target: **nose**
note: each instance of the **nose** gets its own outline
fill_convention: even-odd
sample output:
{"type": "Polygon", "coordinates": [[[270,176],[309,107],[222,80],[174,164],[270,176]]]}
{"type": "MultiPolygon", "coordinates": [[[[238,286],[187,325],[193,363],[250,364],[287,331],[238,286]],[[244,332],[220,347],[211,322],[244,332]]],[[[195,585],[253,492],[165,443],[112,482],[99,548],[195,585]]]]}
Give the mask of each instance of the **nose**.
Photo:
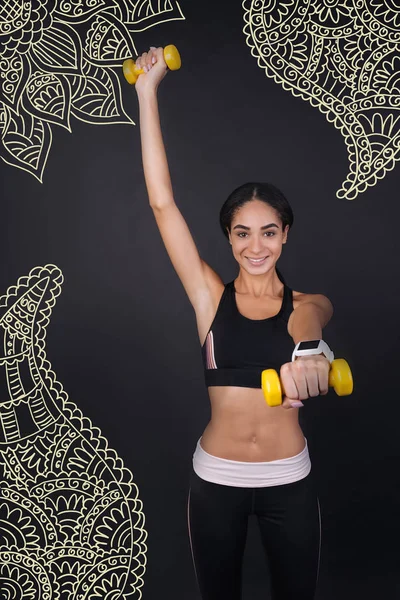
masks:
{"type": "Polygon", "coordinates": [[[263,239],[262,239],[258,236],[254,236],[251,240],[249,247],[252,253],[256,254],[262,252],[263,248],[264,248],[263,239]]]}

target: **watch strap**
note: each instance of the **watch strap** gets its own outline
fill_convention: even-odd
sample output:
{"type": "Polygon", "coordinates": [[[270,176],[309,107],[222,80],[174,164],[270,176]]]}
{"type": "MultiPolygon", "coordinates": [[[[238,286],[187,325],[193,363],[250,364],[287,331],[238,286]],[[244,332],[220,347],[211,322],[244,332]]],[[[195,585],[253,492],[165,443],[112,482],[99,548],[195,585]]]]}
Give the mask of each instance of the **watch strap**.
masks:
{"type": "Polygon", "coordinates": [[[300,342],[296,345],[292,354],[292,362],[296,360],[297,357],[304,356],[310,356],[322,354],[328,359],[331,364],[334,359],[334,354],[328,345],[324,340],[313,340],[307,343],[310,344],[315,343],[314,348],[310,348],[301,350],[300,347],[303,342],[300,342]]]}

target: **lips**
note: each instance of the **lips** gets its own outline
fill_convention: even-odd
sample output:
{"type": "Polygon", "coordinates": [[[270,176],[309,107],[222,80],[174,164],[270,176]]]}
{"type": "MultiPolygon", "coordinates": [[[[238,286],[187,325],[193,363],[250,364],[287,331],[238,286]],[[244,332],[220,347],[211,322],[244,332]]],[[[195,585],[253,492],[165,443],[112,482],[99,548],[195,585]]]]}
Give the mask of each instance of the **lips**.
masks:
{"type": "Polygon", "coordinates": [[[261,258],[256,259],[248,257],[246,257],[247,259],[250,263],[251,264],[255,266],[262,265],[266,261],[267,257],[266,256],[261,258]]]}

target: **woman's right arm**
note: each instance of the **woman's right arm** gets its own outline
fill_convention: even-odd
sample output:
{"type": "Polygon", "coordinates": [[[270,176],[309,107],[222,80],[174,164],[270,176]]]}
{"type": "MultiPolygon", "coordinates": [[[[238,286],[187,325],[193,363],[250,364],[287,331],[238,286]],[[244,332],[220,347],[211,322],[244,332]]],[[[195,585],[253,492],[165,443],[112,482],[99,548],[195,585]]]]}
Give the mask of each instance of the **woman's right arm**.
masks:
{"type": "Polygon", "coordinates": [[[140,125],[143,167],[150,205],[152,209],[165,246],[174,267],[196,312],[206,310],[208,305],[212,308],[215,303],[212,299],[216,297],[223,286],[221,279],[200,257],[192,236],[186,223],[174,200],[171,179],[161,130],[157,97],[157,87],[167,72],[162,47],[145,53],[136,61],[138,65],[145,69],[146,73],[140,76],[136,84],[140,110],[140,125]]]}

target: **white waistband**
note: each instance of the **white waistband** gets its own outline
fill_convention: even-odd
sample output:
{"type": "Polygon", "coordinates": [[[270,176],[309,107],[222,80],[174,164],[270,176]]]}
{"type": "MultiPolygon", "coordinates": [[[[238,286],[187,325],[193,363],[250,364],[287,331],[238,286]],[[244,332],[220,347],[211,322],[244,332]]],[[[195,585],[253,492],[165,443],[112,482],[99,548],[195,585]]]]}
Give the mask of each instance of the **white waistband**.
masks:
{"type": "Polygon", "coordinates": [[[288,458],[265,462],[243,462],[224,459],[208,454],[202,447],[199,439],[193,457],[193,469],[200,478],[211,483],[236,487],[249,487],[253,488],[277,486],[295,482],[304,478],[310,473],[311,465],[307,442],[305,438],[305,448],[298,454],[288,458]]]}

